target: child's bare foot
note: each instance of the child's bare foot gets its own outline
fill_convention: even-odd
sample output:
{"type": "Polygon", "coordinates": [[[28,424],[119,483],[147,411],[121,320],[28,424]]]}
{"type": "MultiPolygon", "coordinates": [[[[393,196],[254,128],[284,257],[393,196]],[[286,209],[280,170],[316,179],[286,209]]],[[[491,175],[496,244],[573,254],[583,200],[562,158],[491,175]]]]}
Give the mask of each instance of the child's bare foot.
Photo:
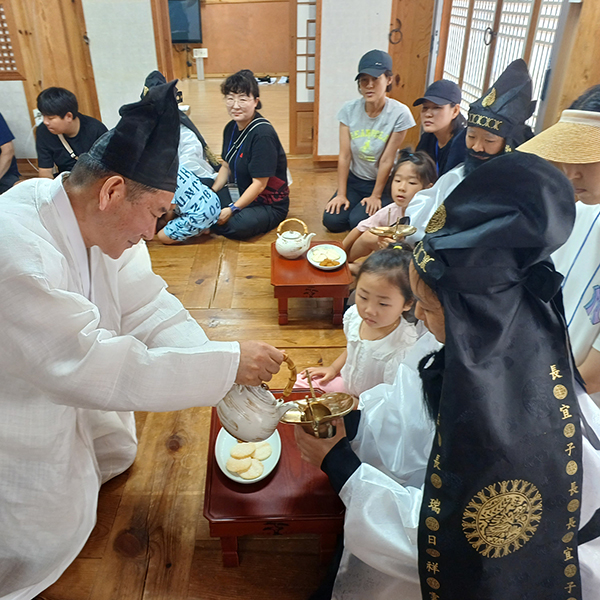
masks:
{"type": "Polygon", "coordinates": [[[353,263],[349,263],[349,269],[351,273],[353,276],[357,276],[361,265],[357,263],[351,262],[353,263]]]}

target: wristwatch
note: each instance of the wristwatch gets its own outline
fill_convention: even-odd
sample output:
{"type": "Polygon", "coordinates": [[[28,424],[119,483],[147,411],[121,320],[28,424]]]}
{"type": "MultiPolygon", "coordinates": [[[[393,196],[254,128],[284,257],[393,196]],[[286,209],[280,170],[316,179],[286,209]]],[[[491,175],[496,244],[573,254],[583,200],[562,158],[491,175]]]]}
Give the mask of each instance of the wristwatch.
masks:
{"type": "Polygon", "coordinates": [[[228,208],[230,208],[233,214],[242,210],[241,208],[237,206],[232,202],[228,205],[228,208]]]}

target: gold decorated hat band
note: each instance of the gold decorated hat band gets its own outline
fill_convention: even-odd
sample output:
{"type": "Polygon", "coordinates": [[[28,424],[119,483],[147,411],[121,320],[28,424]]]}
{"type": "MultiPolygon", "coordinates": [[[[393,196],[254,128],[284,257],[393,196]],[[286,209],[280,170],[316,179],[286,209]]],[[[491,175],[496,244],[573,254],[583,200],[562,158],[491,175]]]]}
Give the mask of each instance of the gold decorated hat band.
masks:
{"type": "Polygon", "coordinates": [[[600,112],[574,110],[564,110],[559,122],[518,147],[520,151],[534,154],[553,162],[572,164],[585,164],[600,162],[600,112]]]}
{"type": "Polygon", "coordinates": [[[496,118],[485,115],[479,114],[473,112],[469,112],[468,119],[468,125],[473,126],[480,127],[488,130],[492,132],[496,132],[496,135],[501,135],[500,127],[504,121],[496,118]]]}

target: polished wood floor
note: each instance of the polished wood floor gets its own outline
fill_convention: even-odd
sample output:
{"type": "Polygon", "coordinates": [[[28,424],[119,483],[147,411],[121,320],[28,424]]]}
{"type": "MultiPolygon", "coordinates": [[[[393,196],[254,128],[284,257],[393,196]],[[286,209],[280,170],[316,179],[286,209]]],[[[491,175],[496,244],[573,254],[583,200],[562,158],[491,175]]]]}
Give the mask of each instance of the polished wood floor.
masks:
{"type": "MultiPolygon", "coordinates": [[[[211,539],[202,514],[210,408],[198,408],[177,412],[137,414],[140,444],[136,461],[129,471],[104,486],[99,497],[97,528],[77,559],[56,584],[42,594],[48,600],[236,600],[305,600],[316,587],[324,572],[318,563],[318,540],[313,537],[253,537],[240,539],[241,567],[232,569],[222,568],[219,540],[211,539]]],[[[167,281],[170,291],[178,297],[213,340],[262,339],[286,351],[299,367],[332,362],[346,345],[342,330],[331,325],[331,299],[290,299],[290,325],[279,326],[277,305],[270,282],[270,244],[277,238],[274,232],[248,242],[237,242],[207,235],[186,245],[166,247],[153,242],[149,245],[155,271],[167,281]]],[[[289,165],[293,178],[290,216],[302,218],[319,239],[339,239],[343,236],[326,233],[320,221],[323,207],[335,188],[335,171],[314,169],[310,158],[290,158],[289,165]]],[[[185,101],[191,105],[191,116],[217,153],[220,149],[222,128],[228,118],[219,93],[219,82],[187,80],[181,83],[185,101]]],[[[288,134],[288,85],[261,87],[264,116],[272,120],[286,147],[288,134]]],[[[273,379],[272,387],[282,387],[288,377],[285,369],[273,379]]]]}

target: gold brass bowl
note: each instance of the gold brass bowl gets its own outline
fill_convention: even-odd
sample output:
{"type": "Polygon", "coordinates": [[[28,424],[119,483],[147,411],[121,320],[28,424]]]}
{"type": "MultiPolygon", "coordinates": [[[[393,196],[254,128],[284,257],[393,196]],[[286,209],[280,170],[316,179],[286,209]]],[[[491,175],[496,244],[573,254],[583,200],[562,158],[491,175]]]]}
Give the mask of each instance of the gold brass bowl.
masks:
{"type": "Polygon", "coordinates": [[[333,437],[333,427],[330,422],[334,419],[342,417],[350,412],[354,406],[355,398],[349,394],[340,392],[326,393],[312,400],[309,396],[295,402],[296,406],[287,411],[280,420],[283,423],[301,425],[304,430],[320,438],[333,437]]]}
{"type": "Polygon", "coordinates": [[[404,225],[400,224],[395,226],[388,226],[370,227],[369,232],[380,237],[387,237],[395,240],[412,235],[417,231],[417,228],[411,225],[404,225]]]}

